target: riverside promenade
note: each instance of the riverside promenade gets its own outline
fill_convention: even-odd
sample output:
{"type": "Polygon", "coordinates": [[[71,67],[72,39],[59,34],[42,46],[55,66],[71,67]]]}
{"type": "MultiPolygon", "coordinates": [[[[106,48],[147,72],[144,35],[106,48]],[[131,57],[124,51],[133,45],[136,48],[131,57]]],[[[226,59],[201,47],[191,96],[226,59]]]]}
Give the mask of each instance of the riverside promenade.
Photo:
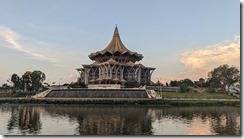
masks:
{"type": "MultiPolygon", "coordinates": [[[[117,99],[113,98],[35,98],[19,97],[0,97],[0,100],[24,100],[28,99],[45,100],[53,100],[51,99],[56,100],[152,100],[153,99],[149,99],[151,98],[115,98],[117,99]]],[[[210,99],[194,98],[161,98],[163,99],[158,99],[157,100],[175,100],[173,101],[178,100],[182,100],[187,101],[187,100],[191,101],[193,100],[197,101],[195,100],[202,101],[240,101],[240,99],[210,99]]],[[[156,100],[156,99],[154,99],[153,100],[154,100],[156,100]]]]}
{"type": "Polygon", "coordinates": [[[0,98],[0,104],[34,104],[43,105],[47,104],[58,105],[91,105],[89,104],[98,105],[112,105],[110,106],[117,105],[143,105],[164,106],[238,106],[242,105],[240,99],[208,99],[188,98],[164,98],[160,99],[142,98],[35,98],[15,97],[7,97],[3,98],[0,98]]]}

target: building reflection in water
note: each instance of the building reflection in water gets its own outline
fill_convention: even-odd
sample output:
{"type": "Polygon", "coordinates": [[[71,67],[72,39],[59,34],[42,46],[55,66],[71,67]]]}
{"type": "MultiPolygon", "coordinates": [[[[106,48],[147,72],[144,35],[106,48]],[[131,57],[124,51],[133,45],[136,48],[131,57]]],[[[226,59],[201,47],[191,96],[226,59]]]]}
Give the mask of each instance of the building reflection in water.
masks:
{"type": "Polygon", "coordinates": [[[62,107],[54,107],[56,108],[50,107],[46,108],[46,109],[50,114],[54,113],[62,115],[69,115],[72,119],[75,117],[79,125],[77,129],[78,134],[85,135],[151,135],[152,133],[151,128],[152,130],[151,123],[151,117],[147,117],[148,109],[137,107],[139,108],[131,107],[107,107],[105,106],[101,107],[97,106],[95,107],[91,107],[85,106],[87,107],[66,107],[65,109],[62,107]]]}
{"type": "MultiPolygon", "coordinates": [[[[51,128],[44,131],[52,130],[54,126],[55,129],[64,128],[70,128],[57,125],[53,123],[47,126],[42,126],[43,122],[40,121],[47,121],[44,119],[57,119],[60,117],[65,117],[70,119],[66,122],[73,123],[76,125],[72,131],[76,131],[76,135],[152,135],[156,134],[165,135],[228,135],[240,135],[240,107],[160,107],[126,106],[101,106],[97,105],[91,106],[63,106],[57,105],[35,106],[22,105],[18,106],[8,106],[9,108],[4,110],[11,111],[7,127],[8,132],[18,130],[17,134],[21,133],[22,134],[42,134],[41,129],[44,128],[51,128]]],[[[1,111],[3,111],[2,107],[0,106],[1,111]]]]}

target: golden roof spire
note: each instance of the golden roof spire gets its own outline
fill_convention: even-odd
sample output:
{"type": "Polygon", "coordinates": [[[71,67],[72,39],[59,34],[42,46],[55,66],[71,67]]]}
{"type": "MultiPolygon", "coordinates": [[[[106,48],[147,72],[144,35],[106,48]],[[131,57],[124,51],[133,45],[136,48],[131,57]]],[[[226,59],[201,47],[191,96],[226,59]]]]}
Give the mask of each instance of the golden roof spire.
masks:
{"type": "Polygon", "coordinates": [[[113,53],[117,51],[120,52],[130,52],[123,44],[120,38],[118,29],[117,24],[114,31],[113,39],[112,37],[112,39],[108,46],[103,50],[101,51],[103,52],[110,51],[108,52],[113,53]]]}
{"type": "Polygon", "coordinates": [[[114,31],[114,37],[119,37],[119,31],[118,33],[117,23],[114,31]]]}

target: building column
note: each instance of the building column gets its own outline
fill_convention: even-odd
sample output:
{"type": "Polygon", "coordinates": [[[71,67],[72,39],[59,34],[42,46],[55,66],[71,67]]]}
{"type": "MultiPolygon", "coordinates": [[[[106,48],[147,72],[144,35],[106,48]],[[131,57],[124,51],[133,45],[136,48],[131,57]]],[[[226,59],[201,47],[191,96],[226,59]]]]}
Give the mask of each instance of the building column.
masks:
{"type": "Polygon", "coordinates": [[[80,76],[80,80],[79,78],[80,82],[82,82],[82,71],[81,70],[77,70],[80,76]]]}
{"type": "Polygon", "coordinates": [[[107,78],[108,76],[108,67],[105,63],[104,68],[104,78],[107,78]]]}
{"type": "Polygon", "coordinates": [[[106,70],[104,65],[102,65],[102,78],[106,77],[105,76],[105,70],[106,70]]]}
{"type": "Polygon", "coordinates": [[[118,69],[117,71],[118,68],[115,66],[117,65],[114,66],[115,70],[115,77],[118,78],[118,71],[117,73],[118,69]]]}
{"type": "Polygon", "coordinates": [[[112,69],[110,65],[111,64],[108,64],[109,70],[109,77],[112,78],[112,69]]]}
{"type": "Polygon", "coordinates": [[[138,72],[137,77],[138,75],[137,79],[140,84],[141,82],[141,70],[140,66],[138,72]]]}
{"type": "Polygon", "coordinates": [[[84,70],[85,78],[85,84],[88,84],[88,74],[87,76],[88,72],[87,74],[87,69],[84,70]]]}
{"type": "Polygon", "coordinates": [[[124,67],[121,66],[120,69],[120,74],[121,72],[120,76],[122,77],[120,77],[122,81],[123,77],[123,73],[124,67]]]}
{"type": "Polygon", "coordinates": [[[151,70],[149,80],[151,84],[151,76],[154,71],[155,70],[151,70]]]}
{"type": "Polygon", "coordinates": [[[100,78],[101,71],[101,67],[100,66],[98,67],[99,73],[99,77],[98,77],[100,80],[101,76],[100,78]]]}

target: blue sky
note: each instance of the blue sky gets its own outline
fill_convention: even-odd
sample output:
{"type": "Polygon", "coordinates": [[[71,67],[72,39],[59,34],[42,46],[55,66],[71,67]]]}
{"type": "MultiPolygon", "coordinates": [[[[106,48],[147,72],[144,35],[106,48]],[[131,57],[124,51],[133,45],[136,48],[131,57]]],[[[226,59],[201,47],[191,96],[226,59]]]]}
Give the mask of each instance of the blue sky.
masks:
{"type": "Polygon", "coordinates": [[[187,77],[193,80],[197,80],[202,77],[206,78],[207,72],[222,64],[227,64],[240,67],[240,1],[236,0],[128,0],[55,0],[41,0],[37,1],[29,0],[0,0],[0,63],[1,67],[0,72],[0,84],[5,83],[8,78],[14,73],[21,75],[28,70],[41,70],[46,74],[48,82],[59,82],[63,83],[75,81],[78,76],[78,72],[74,69],[81,67],[82,64],[88,64],[93,62],[88,58],[88,54],[101,50],[108,45],[112,37],[115,26],[117,23],[122,41],[128,49],[138,52],[144,55],[144,59],[139,62],[147,66],[156,68],[152,78],[154,82],[158,78],[164,83],[174,79],[179,80],[187,77]]]}

